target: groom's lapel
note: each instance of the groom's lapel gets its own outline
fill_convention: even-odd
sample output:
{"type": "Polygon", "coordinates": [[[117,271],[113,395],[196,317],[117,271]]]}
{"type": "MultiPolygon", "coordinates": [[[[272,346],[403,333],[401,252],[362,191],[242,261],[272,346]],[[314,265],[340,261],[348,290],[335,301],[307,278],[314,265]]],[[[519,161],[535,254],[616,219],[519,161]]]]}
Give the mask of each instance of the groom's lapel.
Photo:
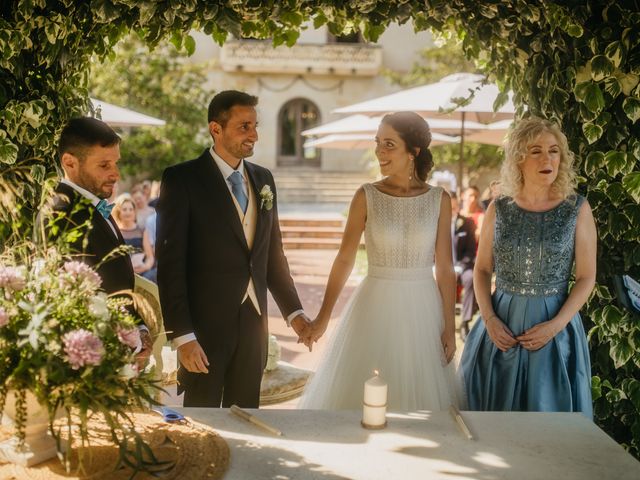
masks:
{"type": "Polygon", "coordinates": [[[212,196],[213,204],[220,206],[221,214],[224,220],[229,222],[238,239],[248,252],[249,249],[237,210],[229,192],[226,182],[221,172],[215,163],[208,150],[203,153],[199,160],[202,172],[201,179],[205,188],[206,194],[212,196]]]}

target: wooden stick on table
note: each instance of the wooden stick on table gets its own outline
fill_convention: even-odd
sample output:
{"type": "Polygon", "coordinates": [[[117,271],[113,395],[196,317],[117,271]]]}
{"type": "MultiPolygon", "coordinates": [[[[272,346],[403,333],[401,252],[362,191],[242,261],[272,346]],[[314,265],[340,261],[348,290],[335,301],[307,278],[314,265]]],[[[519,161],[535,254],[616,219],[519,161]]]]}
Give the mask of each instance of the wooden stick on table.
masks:
{"type": "Polygon", "coordinates": [[[281,431],[243,410],[235,404],[230,407],[231,412],[241,418],[271,433],[278,436],[282,436],[283,435],[281,431]]]}
{"type": "Polygon", "coordinates": [[[464,421],[464,420],[456,406],[450,404],[449,410],[456,423],[461,431],[466,437],[469,440],[473,440],[475,439],[464,421]]]}

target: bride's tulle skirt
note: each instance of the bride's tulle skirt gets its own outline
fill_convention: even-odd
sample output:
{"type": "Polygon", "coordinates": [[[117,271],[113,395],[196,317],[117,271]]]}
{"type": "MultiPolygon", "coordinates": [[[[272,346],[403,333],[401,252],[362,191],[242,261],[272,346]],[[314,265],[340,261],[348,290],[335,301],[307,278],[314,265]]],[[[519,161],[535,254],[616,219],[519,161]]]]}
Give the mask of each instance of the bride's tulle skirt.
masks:
{"type": "Polygon", "coordinates": [[[462,385],[455,368],[456,358],[447,366],[441,342],[443,320],[441,296],[433,278],[432,269],[401,269],[369,266],[369,272],[353,295],[340,322],[336,327],[317,370],[304,392],[297,408],[318,409],[356,409],[362,407],[364,383],[377,369],[388,384],[388,409],[397,411],[426,410],[445,410],[452,404],[464,408],[462,385]]]}

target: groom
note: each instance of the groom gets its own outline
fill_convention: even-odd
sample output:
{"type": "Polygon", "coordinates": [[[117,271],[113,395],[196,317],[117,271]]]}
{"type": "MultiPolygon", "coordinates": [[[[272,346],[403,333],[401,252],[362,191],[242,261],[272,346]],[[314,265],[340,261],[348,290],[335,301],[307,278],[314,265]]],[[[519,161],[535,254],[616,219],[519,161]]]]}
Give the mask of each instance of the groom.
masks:
{"type": "Polygon", "coordinates": [[[198,158],[167,168],[163,175],[161,192],[157,208],[158,214],[157,252],[159,289],[165,327],[179,358],[178,393],[185,392],[184,406],[203,407],[228,407],[234,404],[255,409],[259,406],[260,384],[268,352],[267,289],[271,292],[280,310],[301,341],[310,346],[308,320],[303,311],[283,252],[275,196],[275,184],[271,173],[267,169],[244,160],[252,155],[257,139],[257,97],[238,91],[224,91],[213,97],[208,109],[209,131],[215,143],[198,158]]]}

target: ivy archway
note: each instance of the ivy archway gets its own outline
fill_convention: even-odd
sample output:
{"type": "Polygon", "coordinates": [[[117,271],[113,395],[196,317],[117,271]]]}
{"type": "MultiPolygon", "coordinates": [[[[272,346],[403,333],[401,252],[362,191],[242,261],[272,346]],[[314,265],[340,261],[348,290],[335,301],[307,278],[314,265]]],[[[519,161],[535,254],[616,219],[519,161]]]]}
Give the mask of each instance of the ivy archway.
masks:
{"type": "Polygon", "coordinates": [[[133,29],[151,46],[167,36],[177,45],[193,51],[194,43],[188,32],[198,28],[223,43],[230,34],[273,39],[275,44],[294,44],[304,21],[311,20],[318,26],[326,24],[334,36],[358,28],[368,40],[375,40],[391,22],[413,21],[415,28],[450,32],[461,39],[466,55],[479,61],[484,72],[506,90],[513,89],[520,114],[525,104],[532,113],[559,121],[580,161],[581,193],[586,195],[594,210],[599,232],[598,286],[586,309],[586,320],[592,324],[590,340],[593,364],[595,409],[598,423],[637,457],[640,451],[640,317],[618,308],[612,282],[614,274],[627,273],[640,279],[640,1],[568,0],[372,0],[330,1],[292,0],[273,2],[227,0],[215,2],[192,0],[94,0],[85,3],[68,0],[19,0],[3,2],[0,17],[0,161],[2,176],[0,187],[0,239],[3,243],[27,232],[40,184],[55,173],[55,138],[66,120],[88,109],[88,67],[91,56],[106,57],[121,37],[133,29]],[[17,210],[22,213],[17,222],[10,213],[17,210]]]}

